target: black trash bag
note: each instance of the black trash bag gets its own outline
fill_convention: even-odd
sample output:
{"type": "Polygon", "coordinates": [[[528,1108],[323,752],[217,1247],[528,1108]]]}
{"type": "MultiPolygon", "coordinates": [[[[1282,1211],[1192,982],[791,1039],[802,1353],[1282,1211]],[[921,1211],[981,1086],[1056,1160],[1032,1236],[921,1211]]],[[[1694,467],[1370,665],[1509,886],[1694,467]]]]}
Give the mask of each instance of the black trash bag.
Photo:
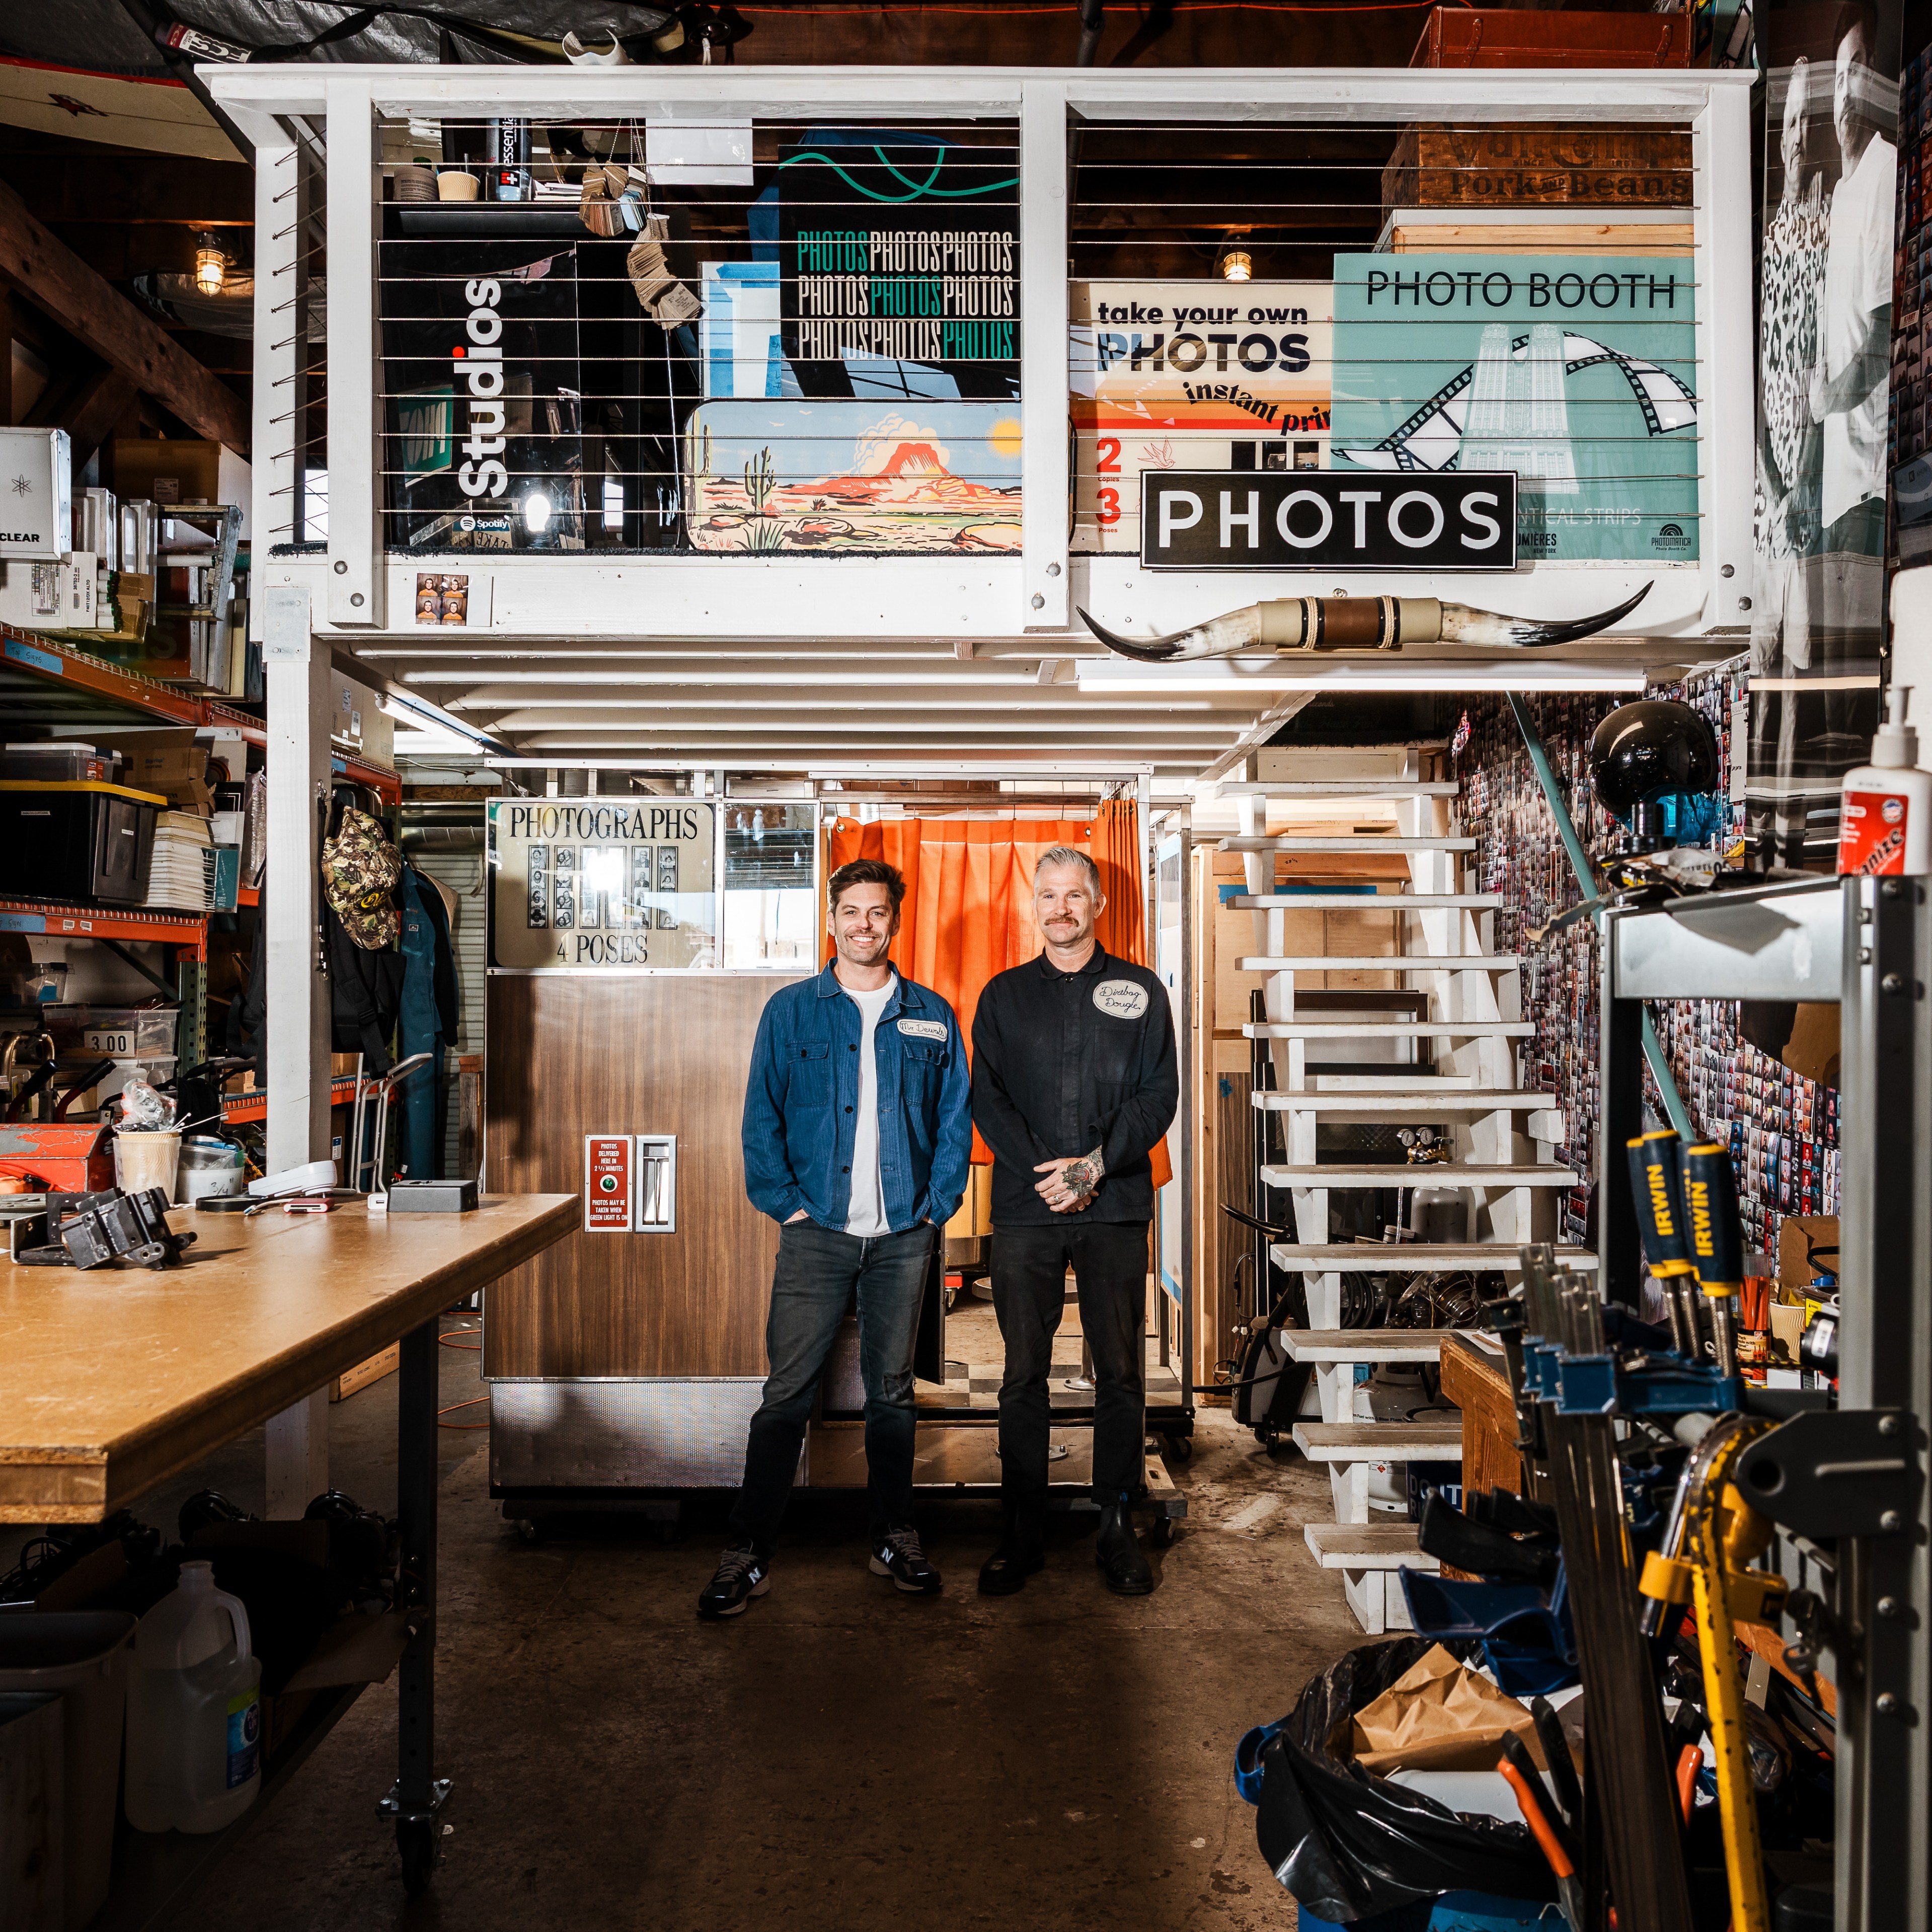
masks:
{"type": "Polygon", "coordinates": [[[1523,1824],[1458,1814],[1424,1796],[1360,1769],[1348,1756],[1349,1720],[1433,1648],[1432,1640],[1411,1637],[1354,1649],[1306,1685],[1293,1709],[1258,1744],[1258,1844],[1271,1870],[1298,1903],[1330,1922],[1347,1924],[1453,1891],[1472,1890],[1535,1902],[1555,1902],[1557,1888],[1544,1856],[1523,1824]]]}

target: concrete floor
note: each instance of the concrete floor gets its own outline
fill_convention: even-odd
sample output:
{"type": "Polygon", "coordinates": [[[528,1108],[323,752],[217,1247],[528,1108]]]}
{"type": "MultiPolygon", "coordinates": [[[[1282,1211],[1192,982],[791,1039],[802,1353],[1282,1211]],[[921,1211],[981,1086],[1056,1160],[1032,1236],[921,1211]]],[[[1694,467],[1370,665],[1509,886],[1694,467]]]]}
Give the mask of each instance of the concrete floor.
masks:
{"type": "MultiPolygon", "coordinates": [[[[1016,1599],[981,1599],[973,1582],[996,1525],[988,1505],[936,1504],[926,1516],[928,1550],[948,1579],[938,1600],[907,1599],[866,1573],[862,1498],[822,1494],[796,1499],[767,1596],[728,1624],[700,1624],[692,1605],[718,1555],[724,1504],[706,1502],[669,1547],[634,1523],[587,1523],[566,1538],[526,1544],[488,1499],[483,1432],[444,1431],[436,1766],[454,1781],[445,1865],[424,1899],[405,1902],[392,1837],[371,1808],[393,1778],[394,1684],[368,1691],[173,1923],[182,1932],[348,1932],[392,1926],[705,1931],[778,1917],[802,1932],[988,1925],[1011,1932],[1292,1927],[1294,1906],[1262,1863],[1230,1774],[1234,1744],[1247,1726],[1285,1712],[1305,1679],[1358,1638],[1335,1578],[1315,1568],[1298,1526],[1330,1514],[1326,1478],[1287,1452],[1272,1462],[1224,1410],[1205,1409],[1192,1462],[1173,1466],[1190,1510],[1149,1599],[1112,1598],[1098,1579],[1088,1534],[1057,1528],[1046,1570],[1016,1599]]],[[[332,1408],[334,1478],[365,1502],[394,1506],[394,1378],[332,1408]]],[[[148,1501],[140,1514],[170,1526],[181,1497],[208,1482],[261,1508],[259,1436],[148,1501]]],[[[445,1348],[444,1402],[478,1394],[476,1354],[445,1348]]]]}

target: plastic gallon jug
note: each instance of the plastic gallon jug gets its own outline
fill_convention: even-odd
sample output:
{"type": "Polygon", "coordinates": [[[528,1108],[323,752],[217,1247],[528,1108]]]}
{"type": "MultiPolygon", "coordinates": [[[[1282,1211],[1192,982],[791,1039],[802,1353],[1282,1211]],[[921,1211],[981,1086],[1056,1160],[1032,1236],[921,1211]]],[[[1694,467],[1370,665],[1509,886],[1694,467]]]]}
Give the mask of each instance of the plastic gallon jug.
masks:
{"type": "Polygon", "coordinates": [[[239,1600],[216,1588],[210,1563],[191,1561],[182,1565],[178,1587],[140,1621],[129,1690],[126,1807],[130,1822],[139,1830],[206,1833],[221,1829],[246,1810],[260,1789],[260,1661],[252,1656],[248,1612],[239,1600]]]}

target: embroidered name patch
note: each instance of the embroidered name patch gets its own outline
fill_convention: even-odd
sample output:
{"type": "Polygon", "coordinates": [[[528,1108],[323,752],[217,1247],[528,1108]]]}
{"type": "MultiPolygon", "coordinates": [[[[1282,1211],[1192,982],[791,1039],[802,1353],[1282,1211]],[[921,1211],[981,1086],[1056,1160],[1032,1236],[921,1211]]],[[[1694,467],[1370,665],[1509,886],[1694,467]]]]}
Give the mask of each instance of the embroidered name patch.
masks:
{"type": "Polygon", "coordinates": [[[948,1038],[948,1030],[944,1023],[925,1020],[902,1018],[897,1022],[898,1030],[902,1034],[916,1038],[944,1042],[948,1038]]]}
{"type": "Polygon", "coordinates": [[[1109,980],[1099,983],[1093,995],[1094,1004],[1100,1011],[1117,1018],[1136,1019],[1145,1012],[1150,1000],[1148,989],[1136,982],[1124,980],[1109,980]]]}

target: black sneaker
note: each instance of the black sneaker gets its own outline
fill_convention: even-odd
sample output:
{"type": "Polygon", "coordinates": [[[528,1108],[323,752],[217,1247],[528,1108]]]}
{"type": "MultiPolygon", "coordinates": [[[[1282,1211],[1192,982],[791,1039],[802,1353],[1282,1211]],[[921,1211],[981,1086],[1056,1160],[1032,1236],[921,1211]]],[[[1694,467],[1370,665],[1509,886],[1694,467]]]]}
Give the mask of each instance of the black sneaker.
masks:
{"type": "Polygon", "coordinates": [[[940,1594],[943,1586],[940,1573],[924,1558],[918,1532],[908,1526],[888,1530],[875,1539],[869,1567],[872,1574],[890,1577],[901,1592],[926,1595],[940,1594]]]}
{"type": "Polygon", "coordinates": [[[752,1549],[734,1546],[724,1552],[714,1576],[698,1599],[698,1613],[701,1618],[714,1620],[742,1614],[751,1598],[764,1595],[770,1588],[769,1563],[752,1549]]]}

